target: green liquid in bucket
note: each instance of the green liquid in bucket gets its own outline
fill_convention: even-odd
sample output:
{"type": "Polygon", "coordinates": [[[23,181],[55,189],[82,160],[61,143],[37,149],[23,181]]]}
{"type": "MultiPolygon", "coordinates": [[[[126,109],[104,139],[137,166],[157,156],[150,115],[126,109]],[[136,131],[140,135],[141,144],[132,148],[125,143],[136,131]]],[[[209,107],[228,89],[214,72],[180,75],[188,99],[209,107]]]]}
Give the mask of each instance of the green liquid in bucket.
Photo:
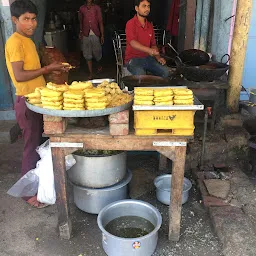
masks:
{"type": "Polygon", "coordinates": [[[105,226],[105,230],[111,234],[118,237],[127,238],[136,238],[144,236],[148,234],[153,231],[155,227],[154,226],[151,222],[141,217],[133,216],[124,216],[115,219],[111,221],[105,226]]]}

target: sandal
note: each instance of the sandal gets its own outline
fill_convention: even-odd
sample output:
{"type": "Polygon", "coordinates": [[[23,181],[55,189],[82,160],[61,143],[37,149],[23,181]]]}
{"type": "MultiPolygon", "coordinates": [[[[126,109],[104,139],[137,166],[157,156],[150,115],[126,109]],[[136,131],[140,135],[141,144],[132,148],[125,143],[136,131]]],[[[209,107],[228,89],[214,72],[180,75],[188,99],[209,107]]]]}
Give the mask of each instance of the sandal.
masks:
{"type": "Polygon", "coordinates": [[[44,208],[50,205],[48,204],[41,203],[37,200],[37,196],[36,195],[27,200],[26,201],[29,205],[38,209],[44,208]]]}

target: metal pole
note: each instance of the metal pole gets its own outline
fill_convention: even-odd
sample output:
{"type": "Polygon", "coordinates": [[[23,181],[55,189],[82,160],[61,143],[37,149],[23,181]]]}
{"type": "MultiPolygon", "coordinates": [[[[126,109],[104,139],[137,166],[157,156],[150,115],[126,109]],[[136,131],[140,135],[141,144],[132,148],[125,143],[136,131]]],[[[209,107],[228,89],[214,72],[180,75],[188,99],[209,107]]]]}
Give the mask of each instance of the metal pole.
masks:
{"type": "Polygon", "coordinates": [[[230,88],[229,88],[227,96],[227,104],[230,111],[234,113],[238,112],[239,108],[239,102],[242,83],[243,73],[247,47],[252,11],[253,4],[253,0],[238,0],[237,5],[235,26],[234,31],[231,52],[229,79],[230,88]]]}
{"type": "Polygon", "coordinates": [[[196,17],[195,28],[194,43],[194,47],[195,49],[199,49],[200,36],[201,28],[202,14],[203,4],[203,0],[197,0],[196,17]]]}
{"type": "Polygon", "coordinates": [[[204,0],[203,3],[202,15],[201,32],[200,38],[199,49],[205,51],[207,50],[207,43],[209,27],[210,14],[211,4],[211,0],[204,0]]]}

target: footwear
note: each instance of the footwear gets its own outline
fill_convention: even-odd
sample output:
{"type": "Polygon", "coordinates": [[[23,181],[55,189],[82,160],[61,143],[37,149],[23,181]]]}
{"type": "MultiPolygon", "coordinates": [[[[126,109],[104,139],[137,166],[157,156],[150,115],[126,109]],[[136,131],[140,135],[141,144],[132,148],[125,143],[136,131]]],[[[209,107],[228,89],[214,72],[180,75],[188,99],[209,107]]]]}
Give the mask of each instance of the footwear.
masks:
{"type": "Polygon", "coordinates": [[[89,74],[88,79],[88,80],[92,80],[93,78],[93,74],[89,74]]]}
{"type": "Polygon", "coordinates": [[[27,200],[26,201],[29,205],[38,209],[44,208],[50,205],[48,204],[40,203],[37,199],[37,195],[34,196],[27,200]]]}

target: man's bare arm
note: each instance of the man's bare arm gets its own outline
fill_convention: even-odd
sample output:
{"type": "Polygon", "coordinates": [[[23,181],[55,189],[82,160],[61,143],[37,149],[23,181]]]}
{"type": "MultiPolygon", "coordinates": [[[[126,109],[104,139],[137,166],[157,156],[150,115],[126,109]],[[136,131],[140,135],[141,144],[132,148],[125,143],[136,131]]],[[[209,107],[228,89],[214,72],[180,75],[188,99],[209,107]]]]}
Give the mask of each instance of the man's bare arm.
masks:
{"type": "Polygon", "coordinates": [[[63,64],[59,63],[53,63],[49,65],[39,69],[33,70],[24,70],[24,63],[23,61],[20,61],[16,62],[12,62],[11,64],[13,69],[14,75],[15,78],[17,82],[23,82],[31,80],[36,78],[42,75],[49,73],[53,71],[67,71],[67,70],[63,64]]]}
{"type": "Polygon", "coordinates": [[[141,44],[137,41],[136,40],[132,40],[131,39],[130,44],[134,49],[147,53],[152,56],[159,55],[158,49],[154,49],[153,47],[151,48],[145,46],[141,44]]]}

